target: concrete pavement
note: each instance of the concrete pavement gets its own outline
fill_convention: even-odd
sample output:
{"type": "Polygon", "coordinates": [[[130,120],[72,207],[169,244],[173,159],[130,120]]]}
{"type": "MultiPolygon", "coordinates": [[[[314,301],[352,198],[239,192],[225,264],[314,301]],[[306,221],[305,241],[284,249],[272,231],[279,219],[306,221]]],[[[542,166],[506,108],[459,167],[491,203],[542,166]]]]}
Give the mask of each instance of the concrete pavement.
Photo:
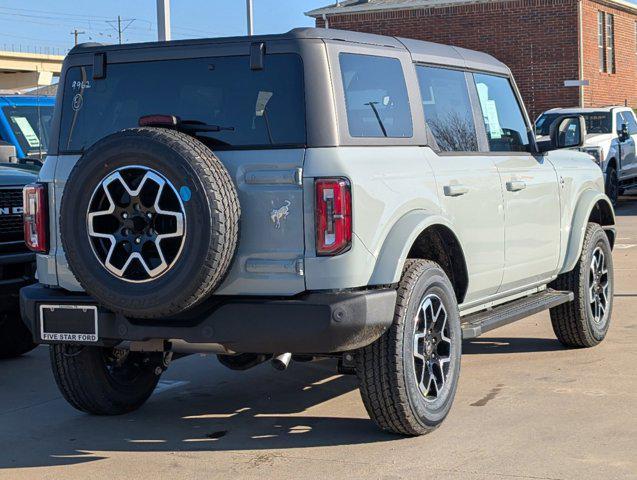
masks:
{"type": "Polygon", "coordinates": [[[637,478],[637,248],[637,197],[624,197],[617,211],[619,236],[615,253],[616,296],[612,324],[606,341],[594,349],[566,350],[555,339],[545,312],[464,343],[462,373],[454,406],[444,425],[426,437],[407,439],[379,432],[367,417],[352,377],[336,375],[334,362],[297,363],[281,374],[266,364],[246,372],[232,372],[222,367],[213,356],[191,356],[174,362],[164,376],[159,389],[140,411],[120,417],[92,417],[75,411],[61,398],[48,367],[48,350],[42,346],[23,358],[0,362],[0,479],[63,479],[165,478],[202,479],[227,478],[429,478],[474,479],[511,478],[538,479],[637,478]]]}

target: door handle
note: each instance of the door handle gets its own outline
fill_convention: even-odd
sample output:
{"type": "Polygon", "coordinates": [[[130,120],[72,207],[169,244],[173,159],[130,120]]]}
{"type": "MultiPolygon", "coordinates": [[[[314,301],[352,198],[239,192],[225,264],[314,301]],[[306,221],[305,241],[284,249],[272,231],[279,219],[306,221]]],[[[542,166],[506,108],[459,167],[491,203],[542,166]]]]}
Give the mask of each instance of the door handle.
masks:
{"type": "Polygon", "coordinates": [[[452,185],[448,185],[443,187],[443,191],[445,196],[455,197],[463,195],[467,193],[468,193],[469,189],[465,186],[456,184],[452,185]]]}
{"type": "Polygon", "coordinates": [[[506,183],[506,189],[511,192],[520,191],[526,188],[526,184],[524,181],[518,180],[511,180],[506,183]]]}

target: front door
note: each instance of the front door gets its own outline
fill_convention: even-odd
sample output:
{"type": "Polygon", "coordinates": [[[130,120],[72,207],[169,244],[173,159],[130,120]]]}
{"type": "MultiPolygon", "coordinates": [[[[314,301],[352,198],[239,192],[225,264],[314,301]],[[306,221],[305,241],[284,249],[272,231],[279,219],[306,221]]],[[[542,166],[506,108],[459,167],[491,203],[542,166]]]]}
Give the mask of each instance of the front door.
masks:
{"type": "Polygon", "coordinates": [[[544,156],[532,154],[533,146],[530,139],[530,128],[510,81],[504,77],[476,73],[473,76],[481,108],[492,157],[499,173],[504,202],[505,230],[505,264],[500,292],[519,290],[550,279],[556,270],[560,252],[560,204],[558,180],[554,167],[544,156]]]}
{"type": "Polygon", "coordinates": [[[476,119],[469,89],[470,74],[455,69],[417,65],[416,69],[420,87],[430,146],[423,148],[423,155],[434,172],[438,193],[444,216],[449,218],[463,250],[468,270],[469,282],[465,303],[470,303],[496,294],[500,286],[504,261],[504,214],[499,173],[493,160],[476,131],[476,119]]]}
{"type": "Polygon", "coordinates": [[[636,153],[637,137],[637,122],[631,112],[626,111],[616,113],[616,127],[618,138],[620,154],[621,178],[623,180],[637,176],[637,157],[636,153]],[[623,125],[626,125],[630,136],[626,140],[621,141],[621,130],[623,125]]]}

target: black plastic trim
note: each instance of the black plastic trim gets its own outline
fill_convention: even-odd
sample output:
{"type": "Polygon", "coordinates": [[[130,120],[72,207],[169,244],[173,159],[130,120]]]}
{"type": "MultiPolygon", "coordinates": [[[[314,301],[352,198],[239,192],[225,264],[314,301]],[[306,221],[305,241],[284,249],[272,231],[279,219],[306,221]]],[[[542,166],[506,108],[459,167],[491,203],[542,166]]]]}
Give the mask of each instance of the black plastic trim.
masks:
{"type": "MultiPolygon", "coordinates": [[[[98,328],[100,341],[91,345],[113,346],[123,341],[143,341],[153,339],[179,339],[191,343],[218,343],[235,352],[278,353],[282,352],[301,353],[333,353],[353,350],[370,344],[386,331],[392,323],[396,299],[396,289],[378,289],[335,293],[317,293],[309,292],[290,299],[263,297],[222,297],[202,308],[198,308],[196,318],[147,320],[130,319],[101,308],[98,311],[98,328]]],[[[89,296],[46,287],[40,284],[22,288],[20,295],[23,320],[34,335],[35,343],[57,343],[43,341],[39,338],[40,324],[38,313],[40,304],[56,304],[95,305],[95,301],[89,296]]]]}

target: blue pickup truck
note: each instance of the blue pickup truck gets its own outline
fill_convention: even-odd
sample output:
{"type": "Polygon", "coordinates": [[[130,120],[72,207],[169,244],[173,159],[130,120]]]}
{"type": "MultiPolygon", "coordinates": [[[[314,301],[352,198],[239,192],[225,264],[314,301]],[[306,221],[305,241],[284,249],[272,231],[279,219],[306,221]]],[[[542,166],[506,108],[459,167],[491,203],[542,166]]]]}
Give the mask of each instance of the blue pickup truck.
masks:
{"type": "Polygon", "coordinates": [[[54,97],[15,95],[17,96],[0,96],[0,359],[14,357],[26,352],[35,347],[31,340],[31,335],[21,321],[19,309],[18,293],[20,288],[34,281],[34,254],[28,251],[24,242],[22,215],[23,210],[22,197],[23,186],[34,181],[46,154],[48,142],[48,138],[54,103],[54,97]]]}

